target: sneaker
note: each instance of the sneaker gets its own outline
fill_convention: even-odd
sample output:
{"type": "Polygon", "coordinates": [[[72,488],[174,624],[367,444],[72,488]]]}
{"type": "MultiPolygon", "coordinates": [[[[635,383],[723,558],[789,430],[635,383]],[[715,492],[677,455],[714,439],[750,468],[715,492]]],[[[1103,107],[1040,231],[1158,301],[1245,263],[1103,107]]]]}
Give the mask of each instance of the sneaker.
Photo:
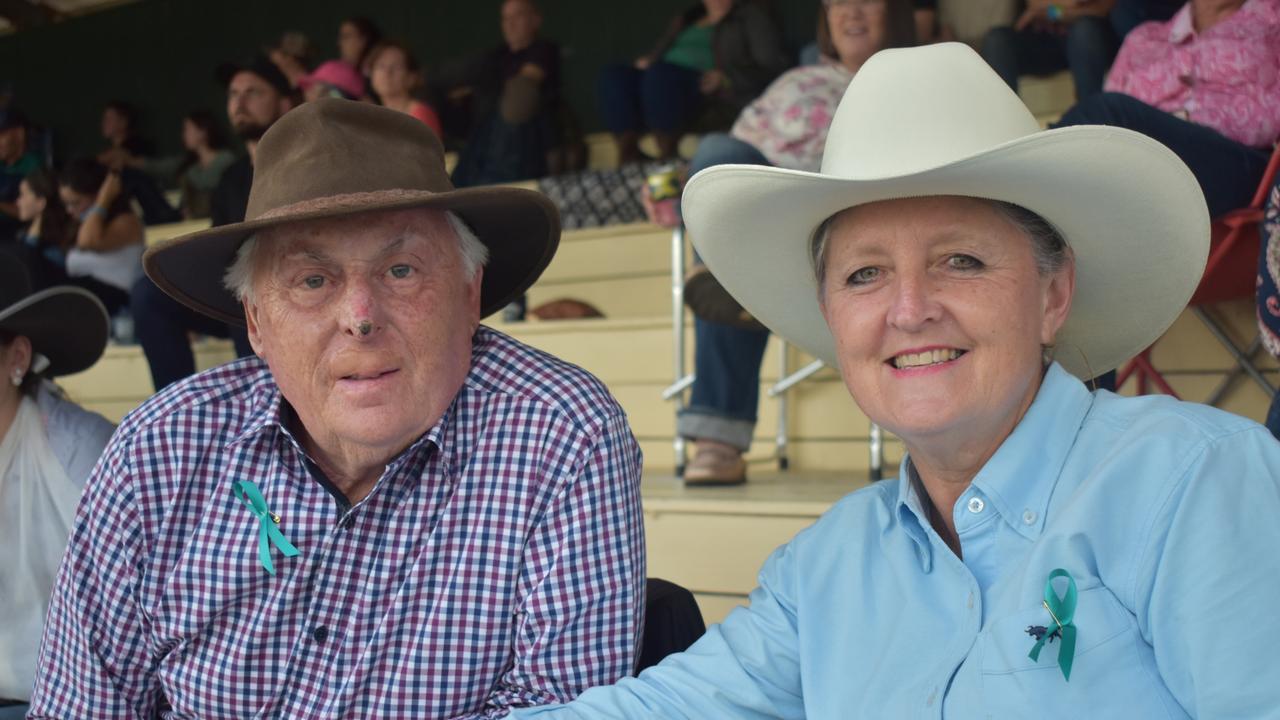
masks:
{"type": "Polygon", "coordinates": [[[708,442],[697,443],[697,450],[693,459],[685,468],[683,479],[685,486],[726,486],[746,483],[746,463],[742,453],[728,444],[708,442]]]}

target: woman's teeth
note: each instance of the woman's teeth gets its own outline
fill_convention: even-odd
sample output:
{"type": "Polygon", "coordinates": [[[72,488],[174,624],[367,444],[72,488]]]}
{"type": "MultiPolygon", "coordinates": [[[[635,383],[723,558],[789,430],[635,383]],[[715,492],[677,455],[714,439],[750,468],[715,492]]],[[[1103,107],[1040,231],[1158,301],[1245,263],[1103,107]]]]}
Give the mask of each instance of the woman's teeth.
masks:
{"type": "Polygon", "coordinates": [[[893,366],[898,369],[902,369],[926,366],[954,360],[962,355],[963,351],[952,349],[939,349],[918,353],[909,353],[897,356],[892,359],[893,366]]]}

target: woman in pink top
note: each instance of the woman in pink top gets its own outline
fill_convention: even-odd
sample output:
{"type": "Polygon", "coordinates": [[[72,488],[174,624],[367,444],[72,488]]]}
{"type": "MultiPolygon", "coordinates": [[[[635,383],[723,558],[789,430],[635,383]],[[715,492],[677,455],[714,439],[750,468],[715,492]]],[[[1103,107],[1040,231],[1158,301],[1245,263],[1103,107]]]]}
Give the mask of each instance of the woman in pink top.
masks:
{"type": "Polygon", "coordinates": [[[382,41],[370,51],[367,62],[370,68],[370,83],[381,105],[406,113],[423,122],[442,138],[442,127],[438,115],[429,105],[414,98],[412,94],[422,82],[420,67],[408,48],[402,43],[394,41],[382,41]]]}
{"type": "Polygon", "coordinates": [[[1141,24],[1126,37],[1106,84],[1106,92],[1087,99],[1066,113],[1058,125],[1104,124],[1124,127],[1141,132],[1165,144],[1184,160],[1201,183],[1212,217],[1248,204],[1261,179],[1273,145],[1280,136],[1280,15],[1280,0],[1190,0],[1170,21],[1141,24]]]}

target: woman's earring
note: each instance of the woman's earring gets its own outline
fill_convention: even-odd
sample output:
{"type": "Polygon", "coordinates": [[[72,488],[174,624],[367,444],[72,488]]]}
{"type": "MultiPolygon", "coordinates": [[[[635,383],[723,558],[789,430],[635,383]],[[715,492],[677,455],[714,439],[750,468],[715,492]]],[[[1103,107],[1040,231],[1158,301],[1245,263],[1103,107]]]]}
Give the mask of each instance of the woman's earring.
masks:
{"type": "Polygon", "coordinates": [[[21,386],[23,378],[23,373],[16,371],[11,374],[11,381],[12,385],[16,387],[21,386]]]}

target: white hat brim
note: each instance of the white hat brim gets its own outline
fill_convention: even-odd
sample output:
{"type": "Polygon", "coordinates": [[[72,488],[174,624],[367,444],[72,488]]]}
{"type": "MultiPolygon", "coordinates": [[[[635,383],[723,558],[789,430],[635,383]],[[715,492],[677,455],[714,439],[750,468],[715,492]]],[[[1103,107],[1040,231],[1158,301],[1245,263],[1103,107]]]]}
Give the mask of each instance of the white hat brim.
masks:
{"type": "Polygon", "coordinates": [[[1019,205],[1044,217],[1059,230],[1075,253],[1076,286],[1072,310],[1057,339],[1056,359],[1071,373],[1087,379],[1119,366],[1155,341],[1178,317],[1199,283],[1208,254],[1210,231],[1205,199],[1192,173],[1171,150],[1141,134],[1113,127],[1079,126],[1034,133],[953,162],[897,177],[851,178],[760,166],[725,165],[708,168],[689,180],[681,205],[694,244],[710,271],[743,306],[772,331],[837,368],[834,341],[819,309],[818,290],[810,259],[811,238],[822,221],[844,209],[886,199],[949,195],[995,199],[1019,205]]]}

